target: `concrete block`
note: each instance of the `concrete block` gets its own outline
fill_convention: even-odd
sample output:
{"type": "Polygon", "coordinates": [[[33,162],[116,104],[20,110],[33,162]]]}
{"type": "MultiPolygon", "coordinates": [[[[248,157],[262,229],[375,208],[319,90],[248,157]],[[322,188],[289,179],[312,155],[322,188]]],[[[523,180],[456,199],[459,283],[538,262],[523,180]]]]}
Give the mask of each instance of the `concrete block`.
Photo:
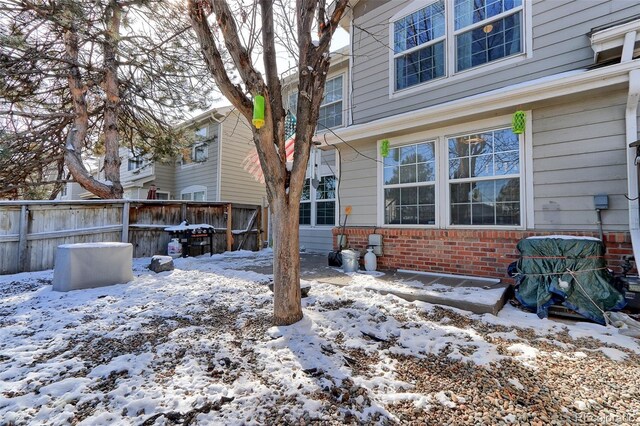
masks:
{"type": "Polygon", "coordinates": [[[67,291],[125,283],[133,280],[132,265],[133,246],[128,243],[105,242],[103,243],[82,243],[61,245],[57,247],[53,281],[53,291],[67,291]]]}

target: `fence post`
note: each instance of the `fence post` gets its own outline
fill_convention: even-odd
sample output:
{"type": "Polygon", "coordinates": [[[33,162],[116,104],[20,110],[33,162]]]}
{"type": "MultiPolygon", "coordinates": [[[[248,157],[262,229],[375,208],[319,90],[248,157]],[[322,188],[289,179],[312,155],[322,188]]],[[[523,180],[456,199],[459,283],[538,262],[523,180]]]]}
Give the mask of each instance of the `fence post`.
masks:
{"type": "Polygon", "coordinates": [[[231,251],[232,249],[233,244],[232,223],[232,204],[227,204],[227,227],[226,231],[227,247],[227,251],[231,251]]]}
{"type": "Polygon", "coordinates": [[[28,221],[29,209],[28,211],[27,205],[22,205],[21,207],[19,235],[19,243],[18,270],[21,272],[28,272],[27,260],[27,243],[28,221]]]}
{"type": "Polygon", "coordinates": [[[181,220],[183,221],[187,221],[187,218],[188,206],[186,201],[183,201],[181,207],[181,213],[182,217],[181,220]]]}
{"type": "Polygon", "coordinates": [[[126,201],[123,205],[122,218],[122,235],[121,242],[126,243],[130,242],[128,237],[129,235],[130,207],[130,203],[126,201]]]}

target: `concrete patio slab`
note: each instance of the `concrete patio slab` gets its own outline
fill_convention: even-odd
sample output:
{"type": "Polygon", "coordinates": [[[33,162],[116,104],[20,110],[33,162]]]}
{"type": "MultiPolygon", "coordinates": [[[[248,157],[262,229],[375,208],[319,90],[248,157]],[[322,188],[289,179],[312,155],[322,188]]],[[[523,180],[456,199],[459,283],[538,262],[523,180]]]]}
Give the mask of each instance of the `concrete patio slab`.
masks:
{"type": "MultiPolygon", "coordinates": [[[[434,304],[449,306],[479,314],[490,313],[496,315],[502,308],[510,295],[511,288],[509,284],[503,283],[497,279],[489,279],[474,277],[445,275],[402,270],[394,271],[384,271],[380,274],[371,275],[364,271],[346,274],[339,268],[328,266],[326,255],[301,253],[301,278],[339,286],[353,285],[360,277],[368,275],[364,287],[368,290],[374,291],[384,295],[391,294],[409,301],[421,301],[434,304]]],[[[247,270],[268,275],[273,273],[272,265],[266,266],[246,266],[247,270]]]]}

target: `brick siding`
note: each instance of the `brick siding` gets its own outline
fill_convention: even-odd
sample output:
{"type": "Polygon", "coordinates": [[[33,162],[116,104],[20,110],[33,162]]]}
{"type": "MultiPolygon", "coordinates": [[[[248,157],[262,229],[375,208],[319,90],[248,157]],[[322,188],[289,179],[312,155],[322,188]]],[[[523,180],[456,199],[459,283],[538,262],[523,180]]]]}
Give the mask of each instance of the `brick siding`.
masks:
{"type": "MultiPolygon", "coordinates": [[[[532,236],[557,235],[561,234],[581,236],[598,237],[598,233],[586,232],[546,232],[524,231],[412,229],[360,227],[347,227],[344,232],[347,236],[348,246],[364,253],[368,244],[368,235],[374,233],[383,235],[383,256],[378,257],[378,267],[382,269],[402,269],[441,273],[501,278],[508,282],[507,266],[518,258],[517,244],[519,240],[532,236]]],[[[633,254],[629,233],[620,232],[604,233],[604,239],[607,247],[606,258],[608,267],[619,273],[624,256],[629,256],[633,254]]],[[[337,235],[342,233],[342,228],[333,228],[334,246],[337,246],[337,235]]]]}

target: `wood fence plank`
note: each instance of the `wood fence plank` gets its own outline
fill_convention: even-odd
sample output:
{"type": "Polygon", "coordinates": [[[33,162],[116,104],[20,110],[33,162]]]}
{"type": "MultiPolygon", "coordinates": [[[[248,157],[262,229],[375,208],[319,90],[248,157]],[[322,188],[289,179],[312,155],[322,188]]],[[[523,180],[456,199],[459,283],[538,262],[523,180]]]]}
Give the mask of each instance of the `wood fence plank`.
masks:
{"type": "Polygon", "coordinates": [[[29,270],[27,263],[28,260],[27,255],[27,238],[29,215],[29,210],[27,205],[23,205],[21,208],[20,218],[19,239],[19,260],[18,271],[25,272],[29,270]]]}

